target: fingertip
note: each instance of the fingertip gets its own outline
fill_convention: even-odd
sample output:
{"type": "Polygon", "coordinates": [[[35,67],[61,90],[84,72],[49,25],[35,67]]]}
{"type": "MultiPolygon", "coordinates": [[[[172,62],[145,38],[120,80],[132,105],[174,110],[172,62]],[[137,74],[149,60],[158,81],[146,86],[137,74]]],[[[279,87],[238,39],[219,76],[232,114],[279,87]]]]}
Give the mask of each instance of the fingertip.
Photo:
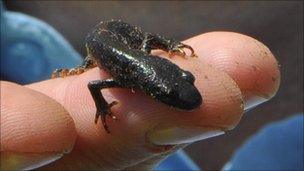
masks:
{"type": "Polygon", "coordinates": [[[192,39],[188,40],[195,47],[196,51],[203,63],[205,63],[215,68],[225,72],[232,78],[233,78],[242,91],[244,97],[246,109],[250,108],[268,100],[276,94],[280,84],[280,73],[277,60],[268,48],[262,43],[251,37],[242,34],[230,32],[212,32],[200,35],[192,39]]]}

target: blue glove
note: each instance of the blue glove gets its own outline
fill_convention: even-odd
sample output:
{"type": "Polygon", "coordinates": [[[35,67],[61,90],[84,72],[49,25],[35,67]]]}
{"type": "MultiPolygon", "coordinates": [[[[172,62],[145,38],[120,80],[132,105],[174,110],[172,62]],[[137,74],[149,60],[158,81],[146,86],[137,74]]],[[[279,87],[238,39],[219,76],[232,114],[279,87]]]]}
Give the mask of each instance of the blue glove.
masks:
{"type": "Polygon", "coordinates": [[[224,170],[229,170],[233,171],[238,170],[284,170],[289,171],[300,170],[304,170],[303,162],[304,162],[303,156],[304,156],[303,152],[304,148],[303,139],[303,122],[304,118],[303,114],[287,119],[267,126],[254,136],[247,141],[235,154],[230,162],[225,166],[224,170]]]}
{"type": "Polygon", "coordinates": [[[2,1],[0,1],[1,9],[1,79],[3,79],[23,84],[31,83],[37,81],[48,79],[55,68],[70,68],[80,64],[82,60],[81,56],[77,53],[65,39],[54,29],[43,21],[37,19],[21,13],[6,11],[3,6],[2,1]]]}

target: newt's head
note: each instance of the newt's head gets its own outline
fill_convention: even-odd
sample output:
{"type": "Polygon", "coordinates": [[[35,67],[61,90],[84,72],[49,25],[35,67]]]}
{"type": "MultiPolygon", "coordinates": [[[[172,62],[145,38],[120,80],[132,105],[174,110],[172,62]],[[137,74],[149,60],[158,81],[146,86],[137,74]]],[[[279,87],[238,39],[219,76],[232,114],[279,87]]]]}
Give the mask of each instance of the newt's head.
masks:
{"type": "Polygon", "coordinates": [[[170,106],[181,109],[186,110],[190,110],[194,109],[198,107],[202,104],[202,97],[200,93],[196,87],[194,86],[194,82],[195,78],[194,77],[190,72],[186,71],[182,71],[181,74],[175,75],[170,79],[164,80],[158,83],[158,89],[156,93],[154,95],[156,99],[170,106]]]}

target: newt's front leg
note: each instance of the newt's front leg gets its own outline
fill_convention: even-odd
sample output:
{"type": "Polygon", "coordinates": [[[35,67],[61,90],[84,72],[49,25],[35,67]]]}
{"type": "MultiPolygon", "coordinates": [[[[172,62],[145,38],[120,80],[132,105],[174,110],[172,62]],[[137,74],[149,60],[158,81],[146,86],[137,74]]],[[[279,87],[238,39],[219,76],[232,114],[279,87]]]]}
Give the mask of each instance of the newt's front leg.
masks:
{"type": "Polygon", "coordinates": [[[111,112],[111,107],[117,104],[116,100],[109,104],[104,98],[101,92],[101,89],[105,88],[122,87],[122,86],[119,82],[112,79],[107,79],[105,80],[97,80],[89,82],[88,87],[92,96],[94,100],[97,111],[96,112],[95,119],[95,123],[99,122],[98,121],[99,115],[101,118],[101,120],[105,130],[109,133],[110,133],[106,121],[106,116],[109,115],[112,119],[116,120],[117,119],[115,115],[111,112]]]}

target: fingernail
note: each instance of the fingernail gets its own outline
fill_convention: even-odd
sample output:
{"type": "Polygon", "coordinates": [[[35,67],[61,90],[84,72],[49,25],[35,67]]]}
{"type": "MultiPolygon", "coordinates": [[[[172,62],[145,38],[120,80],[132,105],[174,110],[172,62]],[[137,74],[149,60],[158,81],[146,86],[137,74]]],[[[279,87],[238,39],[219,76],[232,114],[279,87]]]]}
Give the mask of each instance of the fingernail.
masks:
{"type": "Polygon", "coordinates": [[[33,154],[35,153],[13,153],[3,152],[5,153],[1,153],[1,170],[32,170],[48,164],[52,162],[57,160],[63,156],[63,154],[49,153],[33,154]]]}
{"type": "Polygon", "coordinates": [[[214,128],[200,128],[198,127],[194,128],[174,127],[172,128],[165,129],[159,130],[154,130],[148,133],[148,135],[149,141],[157,145],[175,145],[179,144],[190,143],[201,140],[205,139],[224,134],[225,132],[221,130],[217,130],[214,128]]]}
{"type": "Polygon", "coordinates": [[[245,99],[244,104],[245,102],[245,107],[244,109],[246,112],[254,108],[262,103],[266,102],[266,101],[270,99],[264,97],[258,96],[254,95],[256,96],[250,96],[250,97],[245,99]]]}

